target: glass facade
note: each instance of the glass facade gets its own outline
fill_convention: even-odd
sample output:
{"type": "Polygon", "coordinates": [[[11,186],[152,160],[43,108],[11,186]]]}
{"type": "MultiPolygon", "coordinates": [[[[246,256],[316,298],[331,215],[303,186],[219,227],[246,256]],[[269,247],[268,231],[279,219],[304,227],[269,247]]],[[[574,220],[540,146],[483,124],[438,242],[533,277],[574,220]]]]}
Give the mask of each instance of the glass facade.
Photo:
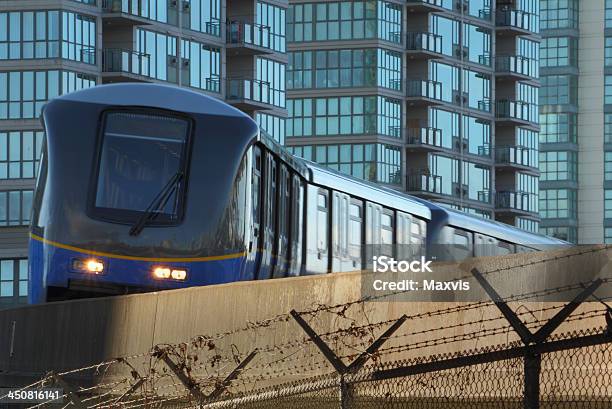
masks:
{"type": "Polygon", "coordinates": [[[572,37],[546,37],[548,38],[543,38],[540,47],[540,67],[552,67],[575,66],[577,65],[577,39],[572,37]]]}
{"type": "Polygon", "coordinates": [[[256,24],[263,29],[261,41],[261,46],[272,49],[279,52],[285,52],[286,48],[286,40],[285,36],[286,26],[286,9],[263,2],[257,2],[256,11],[256,24]]]}
{"type": "Polygon", "coordinates": [[[286,65],[276,61],[264,58],[258,57],[256,63],[256,80],[261,84],[266,84],[261,89],[261,93],[255,93],[255,100],[284,108],[286,104],[285,98],[286,80],[285,69],[286,71],[286,65]]]}
{"type": "Polygon", "coordinates": [[[280,117],[260,112],[256,113],[256,120],[261,129],[270,135],[276,141],[283,146],[285,143],[286,119],[281,117],[280,117]]]}
{"type": "Polygon", "coordinates": [[[401,102],[380,96],[354,96],[352,97],[301,99],[288,100],[287,109],[288,109],[287,132],[287,137],[341,135],[381,134],[396,137],[401,137],[401,102]]]}
{"type": "Polygon", "coordinates": [[[177,37],[142,29],[138,29],[137,34],[136,51],[148,55],[147,59],[143,60],[141,75],[164,81],[177,82],[178,74],[177,37]]]}
{"type": "Polygon", "coordinates": [[[74,91],[95,86],[96,82],[95,77],[69,71],[50,70],[46,71],[22,71],[0,72],[0,120],[15,119],[33,119],[39,117],[43,105],[51,98],[74,91]]]}
{"type": "Polygon", "coordinates": [[[542,30],[550,29],[578,28],[579,0],[540,0],[540,26],[542,30]]]}
{"type": "Polygon", "coordinates": [[[28,293],[28,263],[27,259],[0,259],[0,301],[6,301],[7,298],[15,299],[19,297],[27,297],[28,293]]]}
{"type": "Polygon", "coordinates": [[[216,36],[220,36],[220,20],[221,0],[188,0],[189,7],[188,8],[189,12],[186,26],[193,30],[216,36]]]}
{"type": "Polygon", "coordinates": [[[0,132],[0,179],[27,179],[36,177],[44,133],[43,131],[16,131],[0,132]]]}
{"type": "Polygon", "coordinates": [[[182,77],[182,85],[188,86],[218,93],[220,92],[220,72],[221,68],[220,59],[220,50],[195,41],[185,40],[181,39],[181,50],[182,66],[189,66],[188,71],[184,70],[182,77]]]}
{"type": "Polygon", "coordinates": [[[31,190],[12,190],[10,191],[0,191],[0,226],[27,226],[29,225],[33,191],[31,190]]]}
{"type": "Polygon", "coordinates": [[[287,73],[287,86],[291,89],[329,88],[380,87],[401,90],[401,80],[402,58],[400,53],[382,49],[355,49],[348,50],[306,51],[293,52],[289,54],[289,63],[287,73]]]}
{"type": "Polygon", "coordinates": [[[340,144],[338,145],[322,145],[296,146],[288,148],[291,153],[297,156],[320,163],[330,168],[358,178],[380,183],[401,185],[401,160],[400,149],[393,146],[381,144],[340,144]]]}
{"type": "Polygon", "coordinates": [[[556,105],[569,104],[576,105],[578,92],[577,89],[578,78],[574,75],[567,74],[563,75],[549,75],[542,77],[541,81],[540,96],[540,105],[556,105]]]}
{"type": "Polygon", "coordinates": [[[30,11],[0,12],[0,60],[6,60],[60,58],[91,64],[96,64],[96,18],[72,12],[54,10],[30,11]]]}
{"type": "Polygon", "coordinates": [[[544,114],[540,114],[540,143],[575,143],[577,130],[576,114],[570,113],[546,113],[544,114]]]}
{"type": "Polygon", "coordinates": [[[577,218],[576,200],[577,192],[572,189],[542,189],[539,193],[539,205],[540,217],[543,219],[558,219],[577,218]]]}
{"type": "Polygon", "coordinates": [[[572,151],[548,151],[539,153],[539,167],[541,172],[540,181],[577,181],[577,153],[572,151]]]}
{"type": "Polygon", "coordinates": [[[375,38],[399,44],[401,40],[402,9],[400,5],[386,2],[368,0],[370,1],[352,1],[294,4],[289,5],[287,22],[288,32],[288,41],[295,42],[324,41],[367,39],[375,38]]]}

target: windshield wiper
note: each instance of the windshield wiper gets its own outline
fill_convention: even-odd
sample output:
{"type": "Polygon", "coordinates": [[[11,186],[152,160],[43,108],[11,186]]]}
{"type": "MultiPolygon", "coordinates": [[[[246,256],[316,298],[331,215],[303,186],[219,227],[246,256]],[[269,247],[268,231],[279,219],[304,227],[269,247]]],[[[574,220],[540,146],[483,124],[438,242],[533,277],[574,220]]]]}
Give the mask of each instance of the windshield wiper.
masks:
{"type": "Polygon", "coordinates": [[[172,193],[176,190],[178,184],[184,176],[182,171],[177,171],[162,189],[155,197],[136,222],[130,229],[129,234],[136,237],[143,229],[147,221],[151,219],[155,215],[165,206],[172,193]]]}

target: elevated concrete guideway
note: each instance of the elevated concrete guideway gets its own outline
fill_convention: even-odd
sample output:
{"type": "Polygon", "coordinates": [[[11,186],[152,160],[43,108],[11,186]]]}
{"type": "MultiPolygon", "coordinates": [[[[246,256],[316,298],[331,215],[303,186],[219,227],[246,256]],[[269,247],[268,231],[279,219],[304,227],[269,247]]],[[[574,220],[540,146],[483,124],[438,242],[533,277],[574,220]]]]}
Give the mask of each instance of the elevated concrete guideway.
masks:
{"type": "MultiPolygon", "coordinates": [[[[243,353],[269,345],[303,342],[305,334],[288,313],[293,309],[304,311],[323,305],[329,306],[353,302],[362,298],[361,283],[363,273],[356,272],[228,284],[133,295],[61,302],[37,306],[30,306],[0,312],[0,385],[23,385],[38,379],[50,370],[59,371],[86,366],[116,358],[148,353],[155,345],[187,342],[200,335],[230,334],[217,342],[216,348],[232,348],[243,353]]],[[[589,246],[556,251],[477,259],[459,264],[446,264],[443,268],[456,270],[456,277],[466,276],[474,266],[483,272],[500,270],[487,276],[493,286],[499,288],[506,280],[515,280],[527,294],[541,288],[555,288],[560,277],[575,277],[575,282],[589,282],[597,277],[609,279],[612,275],[609,263],[612,249],[604,246],[589,246]]],[[[321,334],[350,326],[396,319],[403,314],[410,316],[467,303],[413,302],[370,302],[344,316],[336,314],[320,314],[309,320],[313,328],[321,334]]],[[[499,316],[499,311],[489,303],[478,308],[442,317],[406,322],[404,330],[415,335],[389,341],[391,346],[427,341],[427,328],[449,328],[449,334],[468,333],[471,327],[481,329],[487,326],[487,317],[499,316]]],[[[509,331],[475,339],[469,338],[450,344],[432,347],[427,353],[448,353],[505,342],[517,336],[509,331]]],[[[601,316],[590,319],[564,323],[558,330],[562,332],[606,325],[601,316]]],[[[508,304],[518,310],[539,311],[544,303],[520,301],[508,304]]],[[[412,359],[421,352],[404,351],[392,359],[412,359]]],[[[556,311],[538,313],[552,316],[556,311]]],[[[588,310],[590,302],[579,308],[588,310]]],[[[527,314],[525,319],[528,323],[531,319],[527,314]]]]}

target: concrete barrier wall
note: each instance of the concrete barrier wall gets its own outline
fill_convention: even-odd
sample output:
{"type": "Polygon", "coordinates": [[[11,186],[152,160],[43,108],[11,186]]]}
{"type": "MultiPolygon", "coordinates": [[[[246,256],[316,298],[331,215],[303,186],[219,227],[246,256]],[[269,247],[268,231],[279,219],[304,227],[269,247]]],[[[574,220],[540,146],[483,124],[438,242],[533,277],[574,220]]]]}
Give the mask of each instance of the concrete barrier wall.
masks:
{"type": "MultiPolygon", "coordinates": [[[[119,357],[147,353],[154,345],[186,342],[200,335],[213,335],[228,332],[232,334],[216,339],[212,354],[243,356],[255,348],[263,349],[272,345],[289,345],[300,352],[299,358],[278,363],[273,369],[297,378],[331,371],[330,367],[313,345],[304,343],[305,335],[298,325],[286,315],[291,309],[306,310],[318,305],[337,305],[361,299],[362,273],[342,273],[327,275],[230,284],[145,294],[62,302],[39,306],[31,306],[0,312],[0,385],[21,384],[38,378],[49,370],[59,371],[81,367],[119,357]],[[240,331],[251,324],[279,316],[267,325],[254,325],[251,330],[240,331]]],[[[381,360],[410,359],[425,355],[454,352],[509,342],[518,339],[512,331],[492,331],[506,324],[495,305],[480,306],[447,314],[435,314],[442,309],[450,309],[471,303],[407,302],[368,302],[354,305],[340,313],[323,312],[304,316],[318,332],[324,333],[343,328],[396,319],[402,315],[417,316],[404,324],[396,337],[390,340],[384,347],[399,349],[397,353],[390,352],[381,360]],[[457,341],[428,346],[423,343],[442,337],[456,337],[457,341]],[[401,349],[408,344],[416,347],[401,349]],[[491,335],[482,332],[491,329],[491,335]]],[[[586,282],[599,275],[610,277],[608,262],[609,250],[600,246],[545,253],[539,253],[480,259],[444,267],[455,269],[458,276],[464,276],[474,265],[483,271],[511,268],[488,276],[493,285],[503,285],[504,280],[517,280],[525,292],[555,286],[560,276],[576,277],[586,282]]],[[[333,349],[344,355],[356,354],[355,350],[345,344],[361,343],[366,346],[391,324],[386,324],[364,332],[349,332],[342,337],[328,340],[333,349]]],[[[551,316],[556,311],[546,309],[551,303],[525,301],[510,304],[521,313],[527,323],[551,316]]],[[[564,323],[558,331],[567,331],[604,325],[603,315],[591,314],[586,319],[564,323]]],[[[601,309],[599,303],[585,303],[577,313],[601,309]]],[[[152,362],[146,355],[134,359],[143,370],[152,362]]],[[[271,370],[263,367],[271,355],[261,360],[252,374],[271,370]]],[[[231,365],[215,368],[221,373],[229,371],[231,365]]]]}

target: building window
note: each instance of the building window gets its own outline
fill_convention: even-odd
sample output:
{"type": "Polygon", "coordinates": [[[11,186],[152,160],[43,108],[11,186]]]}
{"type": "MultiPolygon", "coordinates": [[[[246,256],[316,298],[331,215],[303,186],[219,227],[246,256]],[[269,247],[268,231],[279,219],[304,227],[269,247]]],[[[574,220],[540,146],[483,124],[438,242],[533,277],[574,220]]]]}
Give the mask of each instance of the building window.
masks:
{"type": "Polygon", "coordinates": [[[604,99],[604,103],[607,104],[612,104],[612,75],[606,75],[605,78],[604,99]]]}
{"type": "Polygon", "coordinates": [[[612,114],[604,114],[604,142],[607,143],[612,143],[612,114]]]}
{"type": "Polygon", "coordinates": [[[402,9],[401,5],[389,3],[382,1],[346,1],[342,2],[332,2],[297,4],[289,6],[287,21],[288,25],[288,41],[295,42],[338,40],[365,39],[377,38],[399,44],[401,43],[402,23],[402,9]]]}
{"type": "Polygon", "coordinates": [[[256,120],[259,125],[260,129],[267,133],[276,141],[283,146],[285,143],[285,130],[286,126],[285,122],[285,118],[278,117],[273,115],[266,114],[261,112],[256,112],[256,120]]]}
{"type": "Polygon", "coordinates": [[[577,80],[576,76],[570,75],[550,75],[541,77],[541,83],[539,103],[542,105],[577,104],[577,80]]]}
{"type": "Polygon", "coordinates": [[[540,114],[540,143],[576,143],[576,114],[570,113],[547,113],[545,114],[540,114]]]}
{"type": "Polygon", "coordinates": [[[540,228],[539,226],[539,222],[535,220],[525,218],[517,217],[515,222],[515,226],[523,230],[535,233],[538,233],[540,228]]]}
{"type": "Polygon", "coordinates": [[[612,181],[612,152],[607,150],[604,154],[604,180],[607,181],[612,181]]]}
{"type": "Polygon", "coordinates": [[[91,64],[96,64],[96,23],[95,18],[67,11],[45,11],[27,12],[18,12],[0,13],[0,60],[9,59],[29,59],[60,58],[91,64]]]}
{"type": "Polygon", "coordinates": [[[397,185],[401,184],[401,156],[400,149],[393,146],[381,144],[343,144],[339,145],[323,145],[287,147],[292,154],[308,160],[315,161],[330,168],[358,178],[376,182],[397,185]]]}
{"type": "Polygon", "coordinates": [[[262,31],[262,37],[261,46],[280,52],[285,52],[286,47],[285,32],[286,23],[285,20],[286,9],[263,2],[257,2],[256,18],[256,22],[262,31]]]}
{"type": "Polygon", "coordinates": [[[569,189],[542,189],[539,193],[539,212],[542,219],[576,218],[576,191],[569,189]]]}
{"type": "Polygon", "coordinates": [[[606,37],[605,40],[605,66],[607,67],[612,66],[612,37],[606,37]]]}
{"type": "Polygon", "coordinates": [[[212,35],[216,36],[220,36],[220,16],[221,4],[220,0],[189,0],[183,3],[189,4],[189,16],[187,24],[190,29],[212,35]]]}
{"type": "Polygon", "coordinates": [[[612,228],[605,228],[604,231],[604,243],[607,244],[612,244],[612,228]]]}
{"type": "Polygon", "coordinates": [[[136,51],[146,57],[141,60],[136,74],[142,75],[169,82],[177,83],[178,79],[177,39],[176,37],[138,28],[137,37],[136,51]]]}
{"type": "Polygon", "coordinates": [[[379,134],[401,138],[401,102],[396,100],[380,96],[355,96],[353,97],[325,98],[307,99],[294,99],[288,101],[287,137],[339,135],[379,134]]]}
{"type": "Polygon", "coordinates": [[[550,151],[548,152],[540,152],[539,156],[540,168],[541,173],[540,180],[543,181],[577,181],[577,156],[576,152],[568,151],[550,151]]]}
{"type": "Polygon", "coordinates": [[[543,39],[540,46],[540,67],[551,67],[572,66],[576,66],[577,58],[577,41],[575,38],[565,37],[549,37],[543,39]]]}
{"type": "Polygon", "coordinates": [[[33,191],[29,190],[24,190],[22,191],[0,191],[0,226],[27,226],[29,225],[33,191]]]}
{"type": "Polygon", "coordinates": [[[22,71],[0,72],[0,120],[13,119],[31,119],[39,117],[43,105],[50,99],[66,93],[95,86],[95,77],[68,71],[51,70],[53,71],[22,71]]]}
{"type": "Polygon", "coordinates": [[[572,243],[577,243],[577,230],[575,227],[564,226],[560,227],[540,227],[539,233],[562,240],[572,243]]]}
{"type": "Polygon", "coordinates": [[[397,90],[401,90],[401,71],[402,61],[401,54],[382,49],[357,49],[355,50],[338,50],[294,52],[289,54],[289,63],[287,75],[288,79],[288,86],[295,89],[308,88],[313,88],[373,87],[378,86],[397,90]]]}
{"type": "Polygon", "coordinates": [[[612,0],[605,0],[605,28],[612,28],[612,0]]]}
{"type": "Polygon", "coordinates": [[[604,192],[604,218],[608,219],[612,219],[612,189],[605,189],[604,192]]]}
{"type": "Polygon", "coordinates": [[[2,259],[0,262],[0,298],[9,298],[26,297],[28,294],[28,263],[27,259],[2,259]]]}
{"type": "Polygon", "coordinates": [[[40,159],[42,143],[44,133],[41,131],[10,131],[8,132],[0,132],[0,179],[7,179],[34,178],[38,169],[38,162],[40,159]]]}
{"type": "Polygon", "coordinates": [[[540,24],[542,29],[578,28],[579,0],[540,0],[540,24]]]}
{"type": "Polygon", "coordinates": [[[183,66],[188,65],[188,74],[184,72],[182,78],[182,84],[216,93],[220,93],[220,50],[195,41],[181,40],[182,62],[183,66]]]}
{"type": "Polygon", "coordinates": [[[255,100],[277,106],[283,108],[286,106],[285,95],[285,73],[286,65],[272,60],[258,57],[256,63],[256,79],[262,87],[260,92],[254,92],[255,100]]]}

